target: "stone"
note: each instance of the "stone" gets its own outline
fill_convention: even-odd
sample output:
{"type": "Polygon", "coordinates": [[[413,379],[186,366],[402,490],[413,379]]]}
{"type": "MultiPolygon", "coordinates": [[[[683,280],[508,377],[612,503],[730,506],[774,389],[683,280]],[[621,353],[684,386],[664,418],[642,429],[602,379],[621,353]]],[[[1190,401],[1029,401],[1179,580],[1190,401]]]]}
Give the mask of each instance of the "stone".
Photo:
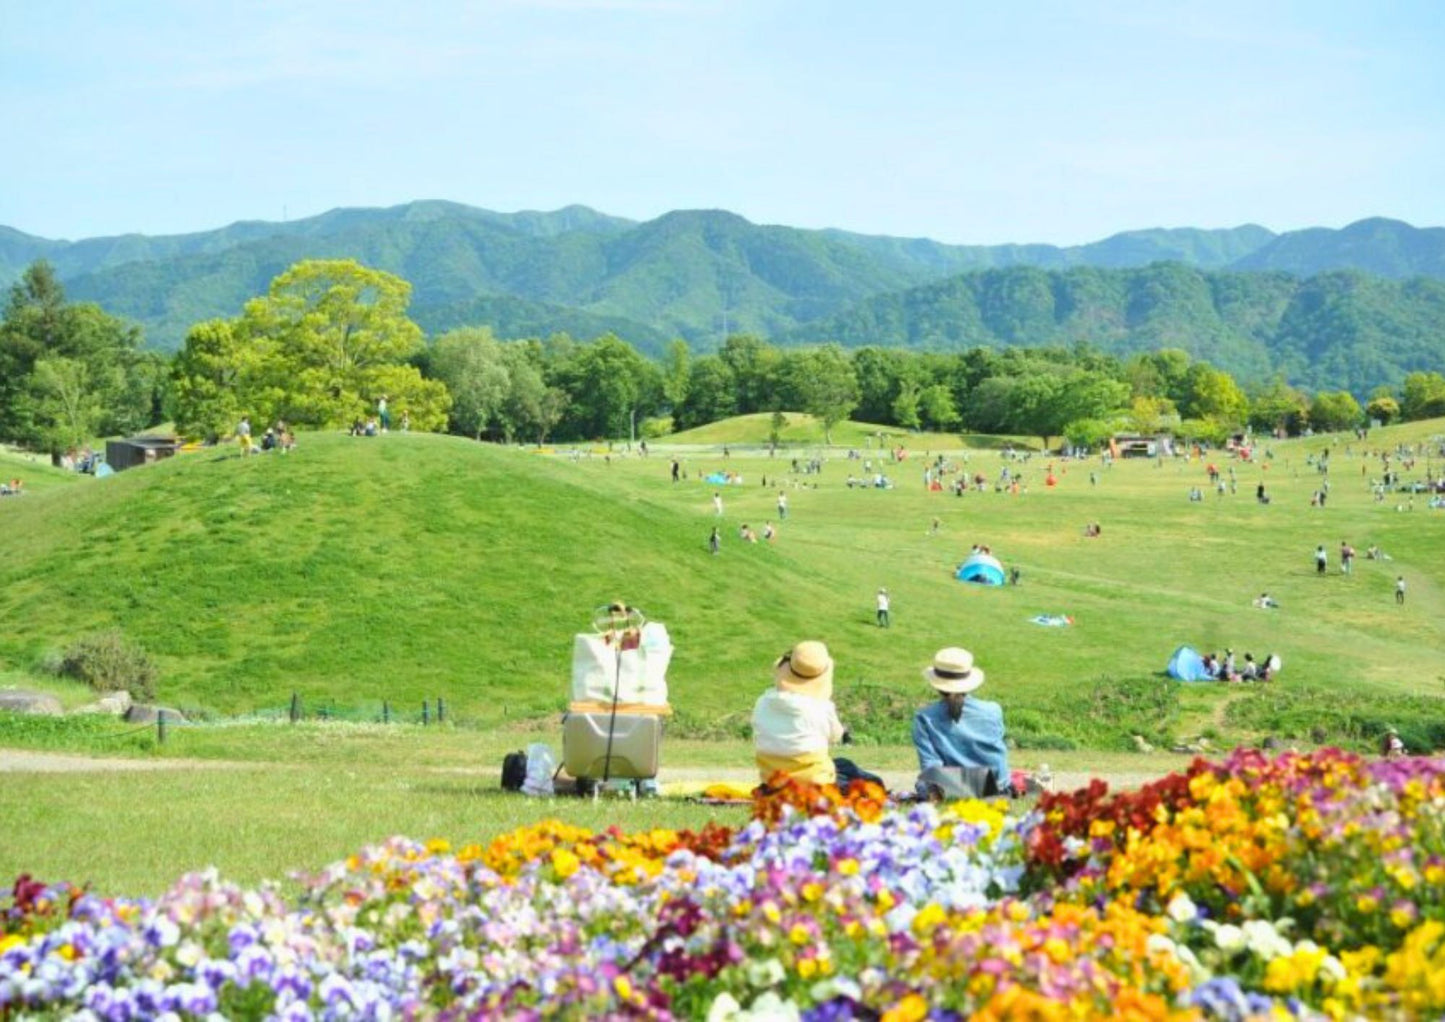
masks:
{"type": "Polygon", "coordinates": [[[0,710],[23,714],[54,716],[63,715],[63,709],[59,700],[53,695],[16,689],[0,690],[0,710]]]}
{"type": "Polygon", "coordinates": [[[164,714],[167,723],[187,723],[184,717],[178,710],[150,705],[134,704],[126,711],[124,718],[126,722],[140,724],[155,723],[160,715],[164,714]]]}
{"type": "Polygon", "coordinates": [[[93,703],[78,708],[72,712],[76,714],[107,714],[121,717],[125,716],[133,704],[130,694],[124,690],[109,693],[93,703]]]}

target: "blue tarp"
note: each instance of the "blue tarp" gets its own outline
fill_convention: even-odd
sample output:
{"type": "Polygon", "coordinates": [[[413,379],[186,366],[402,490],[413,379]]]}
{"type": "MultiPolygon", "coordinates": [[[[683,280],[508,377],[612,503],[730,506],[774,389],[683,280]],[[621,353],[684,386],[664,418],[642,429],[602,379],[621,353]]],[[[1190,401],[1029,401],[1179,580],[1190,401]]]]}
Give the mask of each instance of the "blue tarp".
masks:
{"type": "Polygon", "coordinates": [[[730,479],[725,473],[719,472],[714,472],[706,477],[706,482],[715,485],[724,485],[729,483],[730,479]]]}
{"type": "Polygon", "coordinates": [[[1201,655],[1189,646],[1180,646],[1171,657],[1166,672],[1175,679],[1192,682],[1213,680],[1205,668],[1201,655]]]}
{"type": "Polygon", "coordinates": [[[1004,569],[998,560],[988,554],[973,554],[958,569],[955,576],[958,580],[993,586],[1003,586],[1005,582],[1004,569]]]}

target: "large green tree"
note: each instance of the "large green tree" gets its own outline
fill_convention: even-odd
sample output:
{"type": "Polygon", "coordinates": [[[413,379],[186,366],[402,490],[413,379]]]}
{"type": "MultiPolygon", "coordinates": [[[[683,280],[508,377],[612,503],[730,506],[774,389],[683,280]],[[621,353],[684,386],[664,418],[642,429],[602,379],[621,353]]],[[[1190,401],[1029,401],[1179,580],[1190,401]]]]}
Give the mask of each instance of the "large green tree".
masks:
{"type": "MultiPolygon", "coordinates": [[[[421,329],[406,316],[411,284],[391,274],[363,266],[353,260],[311,260],[297,263],[273,281],[266,295],[248,302],[236,329],[244,338],[265,346],[272,375],[269,383],[280,391],[280,404],[269,412],[297,423],[319,426],[338,426],[370,412],[382,395],[391,399],[391,407],[400,409],[399,395],[388,394],[377,374],[384,367],[400,365],[421,349],[421,329]]],[[[421,395],[421,373],[409,366],[412,376],[401,381],[421,395]]],[[[401,379],[394,373],[387,373],[390,388],[401,379]]]]}
{"type": "Polygon", "coordinates": [[[1311,403],[1309,410],[1309,421],[1315,429],[1327,431],[1338,431],[1358,427],[1363,417],[1363,411],[1357,400],[1349,392],[1338,391],[1318,394],[1311,403]]]}

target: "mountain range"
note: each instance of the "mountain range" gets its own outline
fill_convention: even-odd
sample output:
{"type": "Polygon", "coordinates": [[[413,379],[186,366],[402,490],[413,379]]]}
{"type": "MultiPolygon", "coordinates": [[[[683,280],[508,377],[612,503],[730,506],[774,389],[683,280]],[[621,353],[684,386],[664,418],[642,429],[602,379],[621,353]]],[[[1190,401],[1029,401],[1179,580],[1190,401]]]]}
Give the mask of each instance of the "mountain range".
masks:
{"type": "Polygon", "coordinates": [[[565,331],[583,339],[611,331],[655,355],[671,336],[709,350],[727,333],[752,332],[786,343],[822,340],[945,348],[982,344],[1034,344],[1081,340],[1123,352],[1161,344],[1182,347],[1251,379],[1278,370],[1307,385],[1339,363],[1366,366],[1350,374],[1351,385],[1395,382],[1404,371],[1442,365],[1442,330],[1436,283],[1445,278],[1445,231],[1375,217],[1337,230],[1318,228],[1277,234],[1255,224],[1216,230],[1190,228],[1137,230],[1071,248],[1038,244],[980,246],[755,224],[726,211],[677,211],[640,223],[575,205],[551,212],[500,213],[444,201],[421,201],[385,209],[339,209],[291,223],[249,221],[195,234],[50,240],[0,226],[0,285],[12,281],[37,257],[52,262],[72,299],[92,301],[143,326],[151,346],[174,350],[195,321],[234,315],[289,265],[304,258],[353,258],[404,277],[414,285],[412,315],[430,334],[464,324],[488,324],[503,338],[565,331]]]}

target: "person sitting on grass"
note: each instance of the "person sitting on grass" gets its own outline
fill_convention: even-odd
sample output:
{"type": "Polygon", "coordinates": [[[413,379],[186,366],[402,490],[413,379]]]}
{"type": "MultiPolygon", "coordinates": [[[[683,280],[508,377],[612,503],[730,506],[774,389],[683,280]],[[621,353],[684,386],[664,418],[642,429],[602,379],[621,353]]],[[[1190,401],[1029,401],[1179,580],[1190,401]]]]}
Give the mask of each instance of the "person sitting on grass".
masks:
{"type": "Polygon", "coordinates": [[[966,648],[950,647],[938,651],[923,674],[940,699],[915,713],[912,726],[912,742],[918,759],[920,774],[917,794],[929,798],[932,793],[925,775],[934,768],[985,768],[992,771],[999,790],[1007,792],[1011,785],[1003,713],[999,704],[969,696],[986,681],[984,672],[974,664],[973,655],[966,648]]]}
{"type": "Polygon", "coordinates": [[[798,643],[774,663],[774,686],[757,699],[752,716],[756,763],[763,786],[779,775],[815,784],[844,784],[857,778],[881,784],[880,778],[859,770],[851,760],[830,757],[829,748],[832,743],[848,744],[849,739],[832,700],[834,663],[824,642],[808,639],[798,643]]]}

